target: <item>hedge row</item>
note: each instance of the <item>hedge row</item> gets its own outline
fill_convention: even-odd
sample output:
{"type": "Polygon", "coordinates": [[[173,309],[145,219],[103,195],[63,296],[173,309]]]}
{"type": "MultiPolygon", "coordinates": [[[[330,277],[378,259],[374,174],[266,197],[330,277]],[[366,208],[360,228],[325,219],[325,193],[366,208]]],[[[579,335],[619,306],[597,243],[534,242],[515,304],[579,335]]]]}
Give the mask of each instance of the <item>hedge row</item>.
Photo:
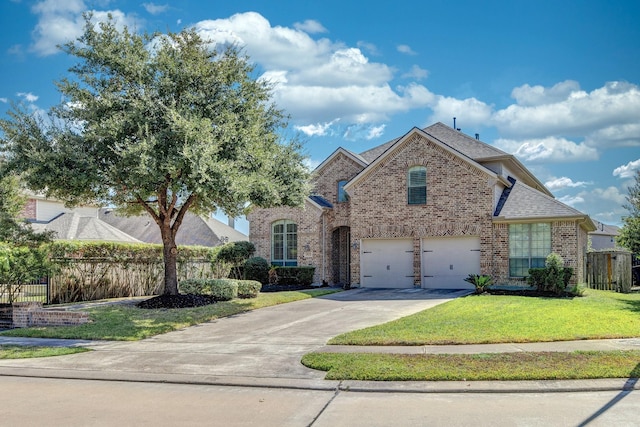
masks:
{"type": "Polygon", "coordinates": [[[214,297],[220,301],[227,301],[236,298],[256,298],[262,286],[260,282],[249,280],[223,279],[189,279],[179,282],[179,289],[182,294],[194,294],[209,295],[214,297]]]}

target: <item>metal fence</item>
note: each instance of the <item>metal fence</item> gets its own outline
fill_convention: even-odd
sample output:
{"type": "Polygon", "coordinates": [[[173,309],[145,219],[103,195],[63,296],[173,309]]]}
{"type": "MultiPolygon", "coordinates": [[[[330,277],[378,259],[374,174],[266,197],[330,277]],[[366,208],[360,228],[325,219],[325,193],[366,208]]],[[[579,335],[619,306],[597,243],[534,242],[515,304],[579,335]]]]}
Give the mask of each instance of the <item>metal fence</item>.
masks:
{"type": "Polygon", "coordinates": [[[41,302],[44,304],[50,303],[50,282],[48,277],[40,279],[40,280],[18,286],[11,287],[4,285],[0,285],[0,304],[5,304],[11,302],[25,302],[32,301],[41,302]]]}

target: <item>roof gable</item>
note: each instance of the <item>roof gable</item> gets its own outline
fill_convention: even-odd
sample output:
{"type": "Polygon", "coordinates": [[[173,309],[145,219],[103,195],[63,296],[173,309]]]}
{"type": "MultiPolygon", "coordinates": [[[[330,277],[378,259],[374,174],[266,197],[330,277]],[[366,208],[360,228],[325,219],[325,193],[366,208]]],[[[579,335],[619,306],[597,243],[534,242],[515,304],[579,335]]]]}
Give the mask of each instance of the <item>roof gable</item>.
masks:
{"type": "Polygon", "coordinates": [[[316,175],[321,173],[324,168],[331,163],[340,156],[344,156],[350,159],[364,168],[370,163],[362,157],[362,156],[345,149],[341,147],[339,147],[317,167],[313,170],[312,174],[316,175]]]}
{"type": "Polygon", "coordinates": [[[415,127],[403,136],[393,141],[393,144],[383,144],[386,149],[359,174],[344,186],[347,191],[364,178],[389,156],[397,150],[404,146],[405,143],[417,135],[438,146],[444,150],[452,154],[477,169],[496,179],[501,179],[498,175],[489,169],[452,147],[422,130],[415,127]]]}

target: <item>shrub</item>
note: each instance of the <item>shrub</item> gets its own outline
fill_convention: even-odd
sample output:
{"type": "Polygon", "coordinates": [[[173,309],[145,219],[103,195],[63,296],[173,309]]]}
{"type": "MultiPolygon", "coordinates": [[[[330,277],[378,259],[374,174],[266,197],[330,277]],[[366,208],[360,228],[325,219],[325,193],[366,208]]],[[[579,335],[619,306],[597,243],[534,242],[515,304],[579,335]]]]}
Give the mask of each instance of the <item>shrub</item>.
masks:
{"type": "Polygon", "coordinates": [[[49,273],[52,266],[48,261],[46,251],[40,248],[35,248],[23,246],[13,246],[0,244],[0,297],[4,296],[10,303],[14,302],[17,297],[21,292],[23,285],[45,276],[49,273]]]}
{"type": "Polygon", "coordinates": [[[239,298],[253,298],[257,297],[261,289],[262,285],[260,282],[253,280],[238,280],[237,283],[238,287],[237,294],[239,298]]]}
{"type": "Polygon", "coordinates": [[[179,282],[179,289],[181,293],[190,294],[212,295],[217,301],[227,301],[238,297],[238,281],[231,279],[190,279],[179,282]]]}
{"type": "Polygon", "coordinates": [[[294,267],[275,267],[275,271],[277,279],[276,283],[283,285],[297,285],[308,286],[312,284],[315,270],[315,267],[310,266],[294,267]]]}
{"type": "Polygon", "coordinates": [[[241,279],[243,277],[242,272],[242,267],[246,260],[253,256],[255,252],[255,247],[252,242],[244,241],[239,241],[226,244],[218,248],[213,257],[212,261],[229,265],[231,268],[230,276],[237,279],[241,279]]]}
{"type": "Polygon", "coordinates": [[[253,257],[244,262],[244,278],[247,280],[252,280],[260,282],[262,284],[268,283],[268,279],[270,266],[266,259],[259,257],[253,257]]]}
{"type": "Polygon", "coordinates": [[[479,294],[486,292],[492,283],[493,283],[492,278],[490,275],[469,274],[467,278],[463,279],[467,282],[473,284],[475,288],[475,292],[479,294]]]}
{"type": "Polygon", "coordinates": [[[535,287],[538,292],[553,292],[557,294],[564,292],[573,273],[573,269],[568,267],[564,269],[563,264],[564,262],[561,256],[555,253],[552,253],[547,256],[545,263],[545,268],[535,268],[529,269],[529,276],[527,280],[529,284],[535,287]]]}

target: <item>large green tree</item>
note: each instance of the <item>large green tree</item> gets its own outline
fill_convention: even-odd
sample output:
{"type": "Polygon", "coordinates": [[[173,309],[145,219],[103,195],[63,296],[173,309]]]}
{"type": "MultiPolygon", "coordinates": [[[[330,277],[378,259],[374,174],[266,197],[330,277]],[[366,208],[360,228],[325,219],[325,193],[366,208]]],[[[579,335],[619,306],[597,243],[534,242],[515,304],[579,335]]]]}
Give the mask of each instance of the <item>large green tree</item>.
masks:
{"type": "Polygon", "coordinates": [[[636,254],[640,254],[640,171],[636,171],[634,186],[628,187],[628,194],[626,198],[627,202],[624,206],[629,212],[629,215],[623,218],[623,225],[617,237],[617,243],[636,254]]]}
{"type": "Polygon", "coordinates": [[[237,216],[251,206],[301,205],[306,195],[308,174],[297,138],[285,140],[286,116],[273,104],[270,84],[254,77],[254,69],[247,57],[234,48],[218,50],[192,30],[165,34],[137,34],[126,29],[119,30],[112,19],[94,26],[91,15],[86,15],[84,34],[61,49],[78,60],[67,77],[55,83],[64,99],[43,118],[32,114],[23,107],[14,106],[0,125],[3,132],[2,143],[11,167],[20,171],[28,187],[64,201],[70,205],[92,202],[115,206],[127,215],[148,213],[160,228],[164,250],[166,294],[178,294],[175,237],[188,210],[204,215],[218,209],[231,216],[237,216]]]}

